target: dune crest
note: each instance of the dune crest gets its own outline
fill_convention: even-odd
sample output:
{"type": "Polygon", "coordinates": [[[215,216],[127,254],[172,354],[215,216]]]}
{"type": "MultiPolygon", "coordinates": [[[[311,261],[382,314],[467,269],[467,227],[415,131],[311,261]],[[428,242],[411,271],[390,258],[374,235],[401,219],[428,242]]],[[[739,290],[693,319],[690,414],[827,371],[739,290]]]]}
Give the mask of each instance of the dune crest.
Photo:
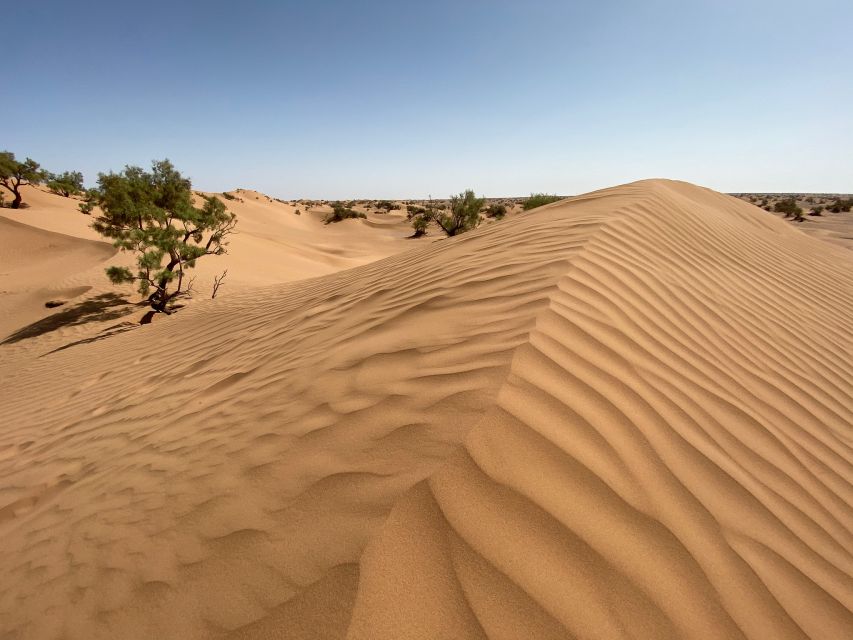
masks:
{"type": "Polygon", "coordinates": [[[0,433],[0,633],[27,638],[265,637],[432,638],[836,638],[853,625],[853,491],[851,481],[853,258],[734,198],[683,183],[646,180],[574,198],[475,231],[324,277],[239,291],[221,300],[199,303],[159,323],[39,358],[10,378],[0,402],[8,427],[0,433]]]}

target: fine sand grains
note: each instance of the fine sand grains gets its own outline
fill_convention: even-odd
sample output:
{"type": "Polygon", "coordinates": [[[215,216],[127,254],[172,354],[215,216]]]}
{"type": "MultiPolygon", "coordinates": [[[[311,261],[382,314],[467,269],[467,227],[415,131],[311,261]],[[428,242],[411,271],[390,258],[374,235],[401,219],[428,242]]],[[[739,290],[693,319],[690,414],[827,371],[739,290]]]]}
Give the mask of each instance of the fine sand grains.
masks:
{"type": "Polygon", "coordinates": [[[684,183],[645,181],[573,198],[446,241],[421,243],[402,253],[325,277],[237,291],[142,328],[33,359],[0,392],[0,636],[27,638],[778,638],[841,638],[853,626],[853,474],[851,465],[853,292],[850,252],[815,240],[744,202],[684,183]]]}

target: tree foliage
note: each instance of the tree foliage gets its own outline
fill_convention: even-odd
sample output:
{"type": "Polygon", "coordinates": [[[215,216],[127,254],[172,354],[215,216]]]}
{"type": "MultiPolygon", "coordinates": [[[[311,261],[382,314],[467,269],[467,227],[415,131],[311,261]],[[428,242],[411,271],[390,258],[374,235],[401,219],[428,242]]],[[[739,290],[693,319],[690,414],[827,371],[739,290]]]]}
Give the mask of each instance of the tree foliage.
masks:
{"type": "Polygon", "coordinates": [[[22,162],[16,160],[14,153],[3,150],[0,154],[0,184],[10,191],[14,197],[10,206],[14,209],[20,208],[23,200],[20,191],[20,187],[30,184],[39,183],[44,180],[47,174],[38,163],[29,158],[22,162]]]}
{"type": "Polygon", "coordinates": [[[107,269],[107,275],[114,284],[136,282],[139,293],[147,297],[154,310],[168,313],[173,300],[184,292],[185,271],[194,268],[198,259],[208,255],[226,254],[227,237],[233,233],[237,222],[235,214],[228,211],[222,201],[215,197],[203,197],[204,204],[199,208],[193,206],[190,180],[182,176],[168,160],[153,162],[151,172],[129,165],[120,173],[99,174],[98,188],[91,192],[92,200],[102,211],[91,226],[101,234],[112,239],[115,246],[122,250],[135,253],[137,258],[136,273],[125,267],[114,266],[107,269]]]}
{"type": "Polygon", "coordinates": [[[84,189],[82,172],[65,172],[61,174],[48,174],[47,181],[48,188],[55,193],[67,197],[81,193],[84,189]]]}

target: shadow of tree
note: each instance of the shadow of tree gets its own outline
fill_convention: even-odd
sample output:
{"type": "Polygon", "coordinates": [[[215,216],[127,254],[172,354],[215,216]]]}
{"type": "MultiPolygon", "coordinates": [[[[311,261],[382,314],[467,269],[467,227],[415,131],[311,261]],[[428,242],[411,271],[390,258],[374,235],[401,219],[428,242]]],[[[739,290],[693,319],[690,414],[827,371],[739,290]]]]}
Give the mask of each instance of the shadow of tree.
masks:
{"type": "Polygon", "coordinates": [[[84,324],[89,322],[110,320],[119,318],[133,311],[135,306],[116,293],[106,293],[86,300],[74,306],[48,316],[16,331],[3,340],[0,344],[9,344],[48,333],[64,327],[84,324]]]}
{"type": "Polygon", "coordinates": [[[69,343],[59,347],[43,355],[48,355],[82,344],[86,344],[102,340],[121,333],[137,328],[142,325],[135,322],[123,322],[109,327],[97,335],[69,343]]]}

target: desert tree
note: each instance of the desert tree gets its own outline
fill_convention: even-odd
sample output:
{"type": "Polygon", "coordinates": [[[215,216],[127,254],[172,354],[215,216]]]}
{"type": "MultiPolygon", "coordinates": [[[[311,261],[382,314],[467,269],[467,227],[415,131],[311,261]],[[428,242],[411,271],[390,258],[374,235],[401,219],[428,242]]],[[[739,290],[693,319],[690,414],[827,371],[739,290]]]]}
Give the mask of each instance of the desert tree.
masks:
{"type": "Polygon", "coordinates": [[[0,154],[0,184],[10,191],[14,197],[10,206],[14,209],[19,209],[23,201],[20,187],[30,184],[39,183],[44,180],[47,174],[38,163],[29,158],[22,162],[16,160],[14,153],[3,150],[0,154]]]}
{"type": "Polygon", "coordinates": [[[136,254],[136,273],[126,267],[112,266],[107,269],[107,275],[113,283],[136,283],[140,294],[147,297],[154,311],[169,313],[174,299],[185,292],[184,281],[186,271],[195,267],[198,259],[208,255],[226,254],[227,238],[235,231],[236,215],[228,211],[222,201],[212,196],[203,198],[203,205],[199,208],[193,206],[190,180],[182,176],[168,160],[154,161],[150,172],[131,165],[119,173],[99,174],[98,188],[92,193],[101,212],[91,226],[101,234],[112,239],[116,248],[136,254]]]}
{"type": "Polygon", "coordinates": [[[54,193],[67,197],[84,192],[83,177],[82,172],[68,171],[61,174],[49,174],[47,178],[47,187],[54,193]]]}

